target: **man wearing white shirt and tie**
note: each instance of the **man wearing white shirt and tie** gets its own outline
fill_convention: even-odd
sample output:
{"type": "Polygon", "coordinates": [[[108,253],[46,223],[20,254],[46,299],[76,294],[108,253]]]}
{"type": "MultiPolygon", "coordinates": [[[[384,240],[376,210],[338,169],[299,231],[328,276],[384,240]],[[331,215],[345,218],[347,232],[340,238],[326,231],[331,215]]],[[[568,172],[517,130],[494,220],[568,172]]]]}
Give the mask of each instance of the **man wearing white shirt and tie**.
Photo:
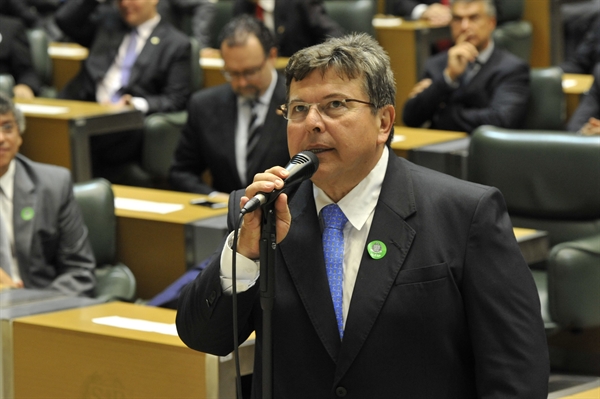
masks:
{"type": "MultiPolygon", "coordinates": [[[[118,11],[109,4],[109,0],[70,0],[57,11],[56,20],[59,27],[76,42],[89,48],[89,56],[83,63],[79,74],[58,94],[61,98],[117,104],[124,106],[132,106],[145,113],[168,112],[183,110],[190,94],[191,72],[190,39],[171,25],[157,13],[157,0],[115,0],[118,11]]],[[[95,176],[97,167],[113,166],[140,159],[142,132],[128,132],[94,137],[91,142],[95,176]]]]}

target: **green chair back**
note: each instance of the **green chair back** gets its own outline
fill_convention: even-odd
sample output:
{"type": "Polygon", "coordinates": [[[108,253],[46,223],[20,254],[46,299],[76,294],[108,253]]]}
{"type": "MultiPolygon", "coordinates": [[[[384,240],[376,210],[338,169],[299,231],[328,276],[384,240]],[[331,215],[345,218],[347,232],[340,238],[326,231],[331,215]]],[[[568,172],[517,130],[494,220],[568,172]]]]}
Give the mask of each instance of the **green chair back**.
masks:
{"type": "Polygon", "coordinates": [[[343,28],[347,33],[356,32],[364,32],[374,36],[375,32],[372,23],[373,18],[376,13],[377,5],[375,0],[328,0],[323,3],[327,14],[343,28]]]}
{"type": "Polygon", "coordinates": [[[563,71],[558,67],[548,67],[546,68],[532,68],[530,72],[530,82],[531,94],[528,106],[528,113],[525,128],[529,129],[544,130],[556,130],[561,131],[565,130],[566,112],[566,101],[562,86],[562,79],[563,71]]]}

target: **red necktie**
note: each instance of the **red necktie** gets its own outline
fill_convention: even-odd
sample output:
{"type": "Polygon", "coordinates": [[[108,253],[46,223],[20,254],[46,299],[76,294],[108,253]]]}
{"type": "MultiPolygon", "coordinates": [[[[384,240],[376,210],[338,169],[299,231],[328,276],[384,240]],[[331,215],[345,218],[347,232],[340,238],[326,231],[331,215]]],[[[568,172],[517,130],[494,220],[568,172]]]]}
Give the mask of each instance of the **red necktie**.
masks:
{"type": "Polygon", "coordinates": [[[258,20],[263,21],[264,21],[263,13],[263,9],[262,8],[258,3],[255,7],[255,16],[258,20]]]}

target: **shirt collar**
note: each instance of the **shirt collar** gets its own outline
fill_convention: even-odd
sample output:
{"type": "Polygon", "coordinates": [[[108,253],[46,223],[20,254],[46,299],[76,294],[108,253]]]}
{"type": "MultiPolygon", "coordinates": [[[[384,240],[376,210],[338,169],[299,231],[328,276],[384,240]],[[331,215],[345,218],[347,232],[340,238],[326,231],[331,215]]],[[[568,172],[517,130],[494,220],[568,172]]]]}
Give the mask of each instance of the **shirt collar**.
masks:
{"type": "Polygon", "coordinates": [[[139,37],[145,41],[150,36],[152,32],[159,23],[161,19],[160,13],[152,18],[139,25],[135,28],[139,37]]]}
{"type": "Polygon", "coordinates": [[[488,45],[484,50],[480,52],[477,58],[478,62],[483,65],[484,64],[488,61],[491,56],[495,46],[494,42],[491,38],[488,45]]]}
{"type": "MultiPolygon", "coordinates": [[[[258,104],[263,105],[269,105],[278,79],[277,71],[273,68],[271,71],[272,76],[270,85],[267,89],[262,95],[258,97],[258,104]]],[[[244,105],[248,104],[249,98],[241,96],[237,96],[238,109],[244,105]]]]}
{"type": "MultiPolygon", "coordinates": [[[[368,219],[375,207],[377,203],[386,171],[389,157],[389,149],[385,146],[379,161],[367,176],[343,198],[338,203],[339,207],[355,229],[360,230],[368,219]]],[[[313,184],[313,191],[318,215],[323,207],[334,202],[321,189],[313,184]]]]}
{"type": "Polygon", "coordinates": [[[0,177],[0,186],[5,195],[9,201],[12,201],[14,192],[14,180],[16,168],[16,162],[14,158],[10,162],[9,167],[7,171],[4,175],[0,177]]]}

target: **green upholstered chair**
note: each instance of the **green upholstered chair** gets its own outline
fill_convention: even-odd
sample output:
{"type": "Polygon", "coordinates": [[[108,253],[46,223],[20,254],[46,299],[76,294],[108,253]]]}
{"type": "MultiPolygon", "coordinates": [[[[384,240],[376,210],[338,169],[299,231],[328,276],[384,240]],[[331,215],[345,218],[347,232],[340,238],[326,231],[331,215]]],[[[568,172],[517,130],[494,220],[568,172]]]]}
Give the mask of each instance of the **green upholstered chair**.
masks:
{"type": "Polygon", "coordinates": [[[13,76],[9,74],[0,74],[0,92],[2,92],[12,97],[13,93],[13,88],[15,84],[15,82],[13,76]]]}
{"type": "Polygon", "coordinates": [[[114,196],[110,182],[104,179],[95,179],[93,180],[74,184],[74,192],[75,198],[81,209],[84,221],[89,231],[89,240],[92,247],[97,264],[95,271],[97,282],[95,297],[106,301],[116,300],[133,301],[136,295],[136,278],[126,265],[116,261],[116,218],[114,209],[114,196]]]}
{"type": "Polygon", "coordinates": [[[34,68],[42,84],[40,95],[42,97],[56,97],[56,90],[52,85],[53,71],[52,61],[48,52],[50,40],[46,32],[40,28],[26,30],[27,35],[34,68]]]}
{"type": "Polygon", "coordinates": [[[375,32],[372,23],[373,18],[376,13],[377,5],[375,0],[326,0],[323,4],[328,15],[342,27],[347,33],[356,32],[364,32],[374,36],[375,32]]]}
{"type": "MultiPolygon", "coordinates": [[[[167,176],[168,172],[179,136],[181,130],[187,119],[187,111],[177,111],[179,112],[159,113],[151,114],[144,119],[144,139],[142,149],[142,158],[141,165],[144,170],[150,174],[153,186],[159,188],[167,188],[167,176]]],[[[192,53],[191,65],[192,77],[191,87],[193,92],[201,89],[203,85],[203,72],[200,66],[200,50],[198,41],[194,38],[190,37],[192,53]]]]}
{"type": "Polygon", "coordinates": [[[494,41],[498,47],[509,51],[529,63],[530,60],[533,34],[533,28],[531,22],[522,20],[524,8],[524,0],[495,0],[497,12],[497,26],[493,34],[494,41]]]}
{"type": "Polygon", "coordinates": [[[585,137],[566,132],[515,130],[503,129],[491,126],[482,126],[475,130],[471,138],[467,169],[469,180],[498,188],[504,196],[510,217],[514,226],[548,231],[551,249],[549,260],[532,268],[542,305],[542,314],[548,329],[570,328],[575,319],[582,327],[594,323],[599,326],[597,314],[589,319],[589,297],[598,298],[600,270],[589,266],[594,263],[599,269],[598,255],[600,248],[577,256],[582,262],[575,266],[567,262],[570,252],[565,249],[574,247],[581,252],[599,242],[600,228],[600,137],[585,137]],[[563,292],[568,292],[573,296],[565,298],[563,292]],[[568,313],[580,307],[580,312],[568,313]],[[585,244],[576,244],[581,239],[585,244]],[[562,274],[569,275],[564,280],[562,274]]]}
{"type": "Polygon", "coordinates": [[[220,48],[220,43],[218,42],[218,38],[222,29],[233,17],[233,12],[234,0],[218,0],[215,4],[215,15],[210,30],[211,34],[210,43],[211,47],[216,49],[220,48]]]}
{"type": "Polygon", "coordinates": [[[528,113],[525,128],[529,129],[544,130],[551,130],[564,131],[566,118],[566,101],[562,86],[562,79],[563,71],[558,67],[548,67],[544,68],[532,68],[530,72],[530,80],[531,94],[528,106],[528,113]]]}

